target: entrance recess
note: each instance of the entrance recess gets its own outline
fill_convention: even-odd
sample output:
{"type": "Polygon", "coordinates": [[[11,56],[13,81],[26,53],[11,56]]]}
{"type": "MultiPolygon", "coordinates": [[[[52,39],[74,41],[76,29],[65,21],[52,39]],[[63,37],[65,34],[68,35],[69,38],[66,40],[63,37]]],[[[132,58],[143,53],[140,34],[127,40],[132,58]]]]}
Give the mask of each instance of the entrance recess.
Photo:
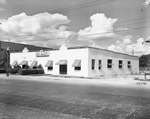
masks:
{"type": "Polygon", "coordinates": [[[60,60],[60,61],[55,64],[58,65],[59,65],[59,74],[67,74],[67,60],[60,60]]]}
{"type": "Polygon", "coordinates": [[[60,74],[67,74],[67,65],[59,65],[59,68],[60,74]]]}

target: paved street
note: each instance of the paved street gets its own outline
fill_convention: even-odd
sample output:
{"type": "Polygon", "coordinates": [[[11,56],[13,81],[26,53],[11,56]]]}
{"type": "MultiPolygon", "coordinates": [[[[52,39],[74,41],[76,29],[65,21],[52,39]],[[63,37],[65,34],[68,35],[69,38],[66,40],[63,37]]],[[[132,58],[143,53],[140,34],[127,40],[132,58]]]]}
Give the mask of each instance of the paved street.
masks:
{"type": "MultiPolygon", "coordinates": [[[[98,84],[88,83],[82,84],[84,83],[62,83],[61,79],[57,78],[58,79],[52,78],[48,81],[43,81],[29,80],[29,77],[20,78],[14,78],[16,77],[10,78],[6,78],[3,76],[4,78],[0,77],[0,119],[59,119],[82,119],[86,118],[95,119],[150,119],[150,89],[145,87],[144,85],[137,85],[133,86],[125,85],[116,85],[104,84],[100,83],[98,84]],[[24,79],[28,78],[28,80],[24,79]]],[[[33,79],[38,77],[32,78],[33,79]]],[[[86,78],[85,81],[86,83],[86,78]]]]}

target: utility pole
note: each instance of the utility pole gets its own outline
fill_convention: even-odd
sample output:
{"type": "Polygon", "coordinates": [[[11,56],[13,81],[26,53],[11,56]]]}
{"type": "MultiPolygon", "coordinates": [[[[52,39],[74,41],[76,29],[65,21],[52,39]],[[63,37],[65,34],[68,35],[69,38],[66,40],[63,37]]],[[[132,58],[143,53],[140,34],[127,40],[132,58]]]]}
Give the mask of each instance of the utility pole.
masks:
{"type": "Polygon", "coordinates": [[[7,49],[7,53],[6,51],[7,56],[6,54],[7,59],[6,66],[6,76],[10,76],[9,75],[10,66],[9,68],[10,61],[10,57],[9,59],[10,54],[9,56],[10,52],[9,54],[10,51],[8,46],[7,49]]]}
{"type": "MultiPolygon", "coordinates": [[[[1,50],[1,39],[0,41],[0,52],[1,50]]],[[[1,22],[0,24],[1,26],[1,22]]]]}

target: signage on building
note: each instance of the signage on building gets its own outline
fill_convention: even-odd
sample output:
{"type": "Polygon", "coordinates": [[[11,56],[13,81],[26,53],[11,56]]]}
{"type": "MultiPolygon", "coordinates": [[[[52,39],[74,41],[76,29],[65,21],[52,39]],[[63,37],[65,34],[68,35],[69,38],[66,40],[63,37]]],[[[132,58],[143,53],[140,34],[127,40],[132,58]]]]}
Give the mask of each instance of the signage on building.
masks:
{"type": "Polygon", "coordinates": [[[36,57],[47,57],[51,54],[47,51],[45,51],[41,50],[40,52],[36,52],[36,57]]]}

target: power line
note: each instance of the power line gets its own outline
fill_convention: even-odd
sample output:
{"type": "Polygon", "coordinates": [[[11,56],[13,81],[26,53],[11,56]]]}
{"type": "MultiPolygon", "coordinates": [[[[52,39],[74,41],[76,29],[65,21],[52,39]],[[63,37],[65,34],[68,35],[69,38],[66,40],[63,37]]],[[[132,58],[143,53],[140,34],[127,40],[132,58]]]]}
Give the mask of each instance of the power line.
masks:
{"type": "MultiPolygon", "coordinates": [[[[55,11],[59,11],[63,12],[64,11],[71,10],[79,8],[87,7],[92,6],[96,4],[97,5],[98,4],[102,4],[115,1],[117,0],[110,0],[112,1],[108,0],[96,0],[96,1],[85,3],[87,4],[83,4],[70,7],[58,10],[53,10],[55,11]]],[[[126,25],[127,22],[136,22],[134,21],[139,19],[133,19],[129,20],[120,22],[116,22],[116,24],[118,24],[123,23],[121,24],[126,25]]],[[[27,16],[27,18],[26,17],[24,18],[20,18],[22,19],[26,19],[37,17],[44,16],[47,14],[40,14],[42,15],[32,16],[27,16]]],[[[12,19],[8,21],[13,21],[18,20],[16,19],[12,20],[14,19],[12,19]]],[[[75,29],[69,29],[72,30],[77,30],[77,28],[73,28],[75,29]]],[[[78,29],[84,28],[82,27],[78,27],[78,29]]],[[[117,26],[119,25],[114,25],[117,26]]],[[[17,19],[19,20],[19,18],[17,19]]]]}
{"type": "Polygon", "coordinates": [[[61,12],[73,10],[81,8],[83,8],[96,5],[101,4],[103,4],[115,1],[117,0],[96,0],[98,1],[94,1],[84,4],[78,5],[66,8],[56,10],[50,11],[53,12],[61,12]]]}
{"type": "MultiPolygon", "coordinates": [[[[117,0],[98,0],[94,1],[83,4],[70,7],[57,10],[53,10],[49,12],[51,13],[52,12],[62,12],[69,11],[81,8],[92,6],[99,4],[99,5],[111,2],[115,1],[117,0]]],[[[37,14],[39,15],[30,16],[19,18],[8,20],[9,21],[15,21],[25,19],[36,18],[37,17],[46,16],[46,14],[37,14]]]]}
{"type": "MultiPolygon", "coordinates": [[[[144,26],[142,27],[138,27],[130,29],[124,30],[118,30],[110,32],[100,33],[90,34],[84,35],[78,35],[82,37],[83,36],[83,37],[86,36],[101,35],[109,34],[112,33],[116,33],[127,32],[131,31],[129,32],[138,30],[143,29],[150,28],[150,26],[144,26]]],[[[15,35],[16,39],[18,37],[25,37],[32,36],[43,37],[38,35],[48,35],[48,33],[42,33],[40,34],[24,35],[16,36],[15,35]]],[[[69,37],[62,37],[60,38],[52,38],[53,40],[58,39],[59,40],[60,39],[64,39],[69,37]]]]}

